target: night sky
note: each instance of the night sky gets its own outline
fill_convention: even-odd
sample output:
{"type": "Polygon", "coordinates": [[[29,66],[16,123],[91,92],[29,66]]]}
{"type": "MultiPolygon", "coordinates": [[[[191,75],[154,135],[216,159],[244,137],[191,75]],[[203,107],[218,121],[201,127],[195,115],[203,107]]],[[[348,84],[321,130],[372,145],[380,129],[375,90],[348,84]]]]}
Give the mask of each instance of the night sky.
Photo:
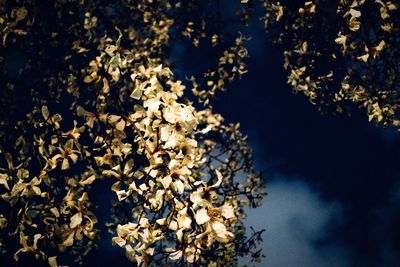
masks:
{"type": "Polygon", "coordinates": [[[249,213],[249,224],[266,229],[263,246],[266,257],[260,266],[282,267],[311,266],[375,266],[400,266],[400,230],[398,226],[400,221],[400,135],[393,129],[379,129],[367,121],[367,116],[361,111],[350,116],[344,115],[321,115],[315,106],[311,105],[304,95],[295,95],[286,82],[286,71],[282,68],[283,60],[279,47],[271,47],[262,30],[252,27],[253,39],[250,46],[249,73],[215,103],[215,109],[230,122],[240,122],[252,148],[257,168],[262,171],[268,182],[265,204],[261,211],[256,210],[249,213]]]}
{"type": "MultiPolygon", "coordinates": [[[[273,45],[266,35],[260,22],[254,19],[245,35],[253,37],[249,44],[250,57],[247,61],[249,73],[229,87],[227,92],[219,95],[213,104],[215,111],[222,114],[228,122],[240,122],[242,131],[248,135],[248,140],[252,149],[257,169],[261,171],[266,179],[268,195],[262,208],[249,211],[248,225],[252,225],[259,229],[265,229],[263,247],[265,258],[259,266],[280,267],[383,267],[400,266],[400,165],[400,134],[394,129],[382,129],[369,122],[364,111],[355,111],[352,116],[333,114],[322,115],[302,94],[295,95],[287,82],[287,74],[283,67],[282,47],[273,45]]],[[[180,47],[175,49],[182,74],[199,71],[201,64],[209,51],[198,52],[180,47]]]]}

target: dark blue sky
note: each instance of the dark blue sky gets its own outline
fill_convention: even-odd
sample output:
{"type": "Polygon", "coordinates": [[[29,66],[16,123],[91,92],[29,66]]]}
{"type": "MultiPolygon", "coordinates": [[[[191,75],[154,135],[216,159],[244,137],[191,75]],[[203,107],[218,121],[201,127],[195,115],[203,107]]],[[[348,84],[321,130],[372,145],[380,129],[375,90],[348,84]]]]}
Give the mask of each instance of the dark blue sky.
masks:
{"type": "Polygon", "coordinates": [[[400,231],[397,226],[400,222],[400,136],[394,129],[379,129],[367,121],[367,116],[361,111],[351,116],[339,115],[321,115],[315,106],[311,105],[303,95],[295,95],[286,82],[286,74],[282,67],[282,51],[277,47],[271,47],[261,29],[254,25],[251,33],[253,37],[250,46],[249,73],[216,101],[215,109],[231,122],[240,122],[243,130],[249,137],[249,141],[253,149],[257,167],[263,171],[270,185],[267,190],[269,194],[265,200],[264,212],[254,212],[248,221],[267,229],[264,243],[266,259],[260,266],[292,267],[303,266],[358,266],[362,267],[375,266],[397,266],[400,262],[400,231]]]}
{"type": "MultiPolygon", "coordinates": [[[[382,129],[367,121],[367,115],[362,111],[354,112],[352,116],[331,114],[321,115],[315,106],[311,105],[305,96],[294,94],[287,82],[287,74],[283,67],[282,49],[278,46],[273,46],[264,31],[262,24],[255,17],[244,34],[253,38],[249,43],[248,74],[228,88],[228,91],[220,95],[213,104],[215,111],[222,114],[228,122],[240,122],[242,131],[248,135],[248,139],[252,148],[257,168],[262,171],[268,182],[265,204],[261,212],[257,210],[250,211],[248,223],[266,229],[263,246],[266,258],[259,266],[282,267],[318,267],[322,266],[337,267],[383,267],[400,266],[400,178],[400,134],[394,129],[382,129]]],[[[189,76],[191,72],[195,73],[201,70],[204,58],[208,58],[208,65],[212,59],[206,49],[201,54],[196,50],[176,46],[175,52],[179,67],[177,71],[189,76]]]]}

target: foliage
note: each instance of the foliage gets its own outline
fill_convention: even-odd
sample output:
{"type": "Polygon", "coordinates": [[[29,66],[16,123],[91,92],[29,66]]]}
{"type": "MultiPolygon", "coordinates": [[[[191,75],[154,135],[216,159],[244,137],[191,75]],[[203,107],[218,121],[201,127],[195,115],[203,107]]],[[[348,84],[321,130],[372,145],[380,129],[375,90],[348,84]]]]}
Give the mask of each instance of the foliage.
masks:
{"type": "MultiPolygon", "coordinates": [[[[112,181],[111,190],[116,193],[107,226],[114,235],[113,243],[124,249],[128,258],[140,266],[171,264],[185,266],[189,264],[215,266],[238,264],[238,257],[247,255],[258,261],[261,255],[256,246],[262,232],[246,233],[244,223],[246,205],[259,207],[263,194],[263,181],[253,169],[250,150],[237,124],[226,124],[221,116],[213,112],[210,101],[217,91],[223,91],[228,83],[245,72],[243,59],[248,55],[244,45],[246,38],[239,34],[227,36],[221,30],[225,21],[216,14],[208,14],[213,1],[122,0],[110,1],[72,0],[44,1],[4,1],[0,2],[0,66],[2,74],[1,85],[0,138],[0,251],[8,255],[13,254],[16,261],[35,259],[47,262],[52,267],[67,263],[70,255],[80,263],[94,246],[99,233],[96,214],[96,185],[108,180],[112,181]],[[222,51],[215,66],[198,77],[192,76],[193,94],[186,90],[184,83],[174,78],[171,50],[174,40],[185,37],[196,46],[206,43],[222,51]],[[215,29],[214,18],[221,25],[215,29]]],[[[244,26],[248,17],[246,6],[238,2],[238,12],[233,23],[244,26]]]]}
{"type": "Polygon", "coordinates": [[[400,52],[398,48],[400,44],[400,16],[399,5],[396,1],[378,0],[373,1],[353,0],[327,1],[323,0],[307,1],[276,1],[262,0],[265,11],[263,20],[268,33],[278,42],[284,44],[285,66],[289,71],[288,81],[296,92],[303,92],[313,104],[317,104],[323,112],[332,108],[338,112],[349,112],[353,106],[366,110],[369,120],[385,126],[400,126],[400,83],[399,66],[400,52]]]}

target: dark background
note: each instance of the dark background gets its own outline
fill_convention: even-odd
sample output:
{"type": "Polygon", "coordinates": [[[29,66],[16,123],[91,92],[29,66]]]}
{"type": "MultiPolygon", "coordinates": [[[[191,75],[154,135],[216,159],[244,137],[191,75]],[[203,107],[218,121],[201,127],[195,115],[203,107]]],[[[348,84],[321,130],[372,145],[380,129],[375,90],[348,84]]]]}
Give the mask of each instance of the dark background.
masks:
{"type": "MultiPolygon", "coordinates": [[[[252,36],[249,47],[250,56],[247,60],[249,73],[229,87],[226,93],[218,95],[213,104],[215,111],[222,114],[228,122],[240,122],[242,131],[248,135],[249,142],[253,150],[257,169],[262,172],[268,183],[265,205],[258,213],[250,212],[249,223],[266,229],[263,246],[266,257],[258,266],[285,267],[318,267],[322,266],[381,267],[400,266],[400,162],[400,134],[394,129],[380,129],[367,121],[367,116],[361,111],[350,116],[329,114],[323,115],[302,95],[295,95],[286,81],[287,74],[283,68],[282,51],[280,47],[270,45],[260,22],[255,19],[245,34],[252,36]]],[[[175,43],[171,50],[177,62],[174,72],[183,80],[192,73],[200,72],[215,57],[206,50],[193,49],[183,43],[175,43]]],[[[111,236],[103,230],[98,250],[91,252],[84,266],[133,266],[125,257],[122,249],[111,245],[111,236]]],[[[103,197],[104,205],[102,212],[106,215],[108,207],[109,187],[97,188],[99,199],[103,197]]],[[[100,223],[106,221],[106,216],[99,213],[100,223]]]]}

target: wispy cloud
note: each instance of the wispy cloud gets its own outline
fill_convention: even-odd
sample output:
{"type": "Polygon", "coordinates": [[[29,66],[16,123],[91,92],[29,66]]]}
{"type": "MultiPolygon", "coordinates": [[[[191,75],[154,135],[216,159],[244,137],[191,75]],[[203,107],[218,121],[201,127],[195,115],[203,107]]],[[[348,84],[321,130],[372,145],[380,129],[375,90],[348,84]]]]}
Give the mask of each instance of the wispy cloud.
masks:
{"type": "Polygon", "coordinates": [[[257,229],[266,229],[263,235],[264,242],[262,243],[263,252],[266,257],[260,266],[271,267],[331,267],[336,266],[345,267],[350,266],[350,260],[349,249],[344,247],[339,244],[329,241],[333,230],[341,225],[342,211],[342,205],[338,203],[327,202],[322,200],[319,196],[317,192],[313,191],[310,186],[303,182],[299,181],[295,181],[279,178],[270,183],[267,190],[269,194],[266,198],[263,208],[248,211],[248,225],[252,225],[257,229]]]}

